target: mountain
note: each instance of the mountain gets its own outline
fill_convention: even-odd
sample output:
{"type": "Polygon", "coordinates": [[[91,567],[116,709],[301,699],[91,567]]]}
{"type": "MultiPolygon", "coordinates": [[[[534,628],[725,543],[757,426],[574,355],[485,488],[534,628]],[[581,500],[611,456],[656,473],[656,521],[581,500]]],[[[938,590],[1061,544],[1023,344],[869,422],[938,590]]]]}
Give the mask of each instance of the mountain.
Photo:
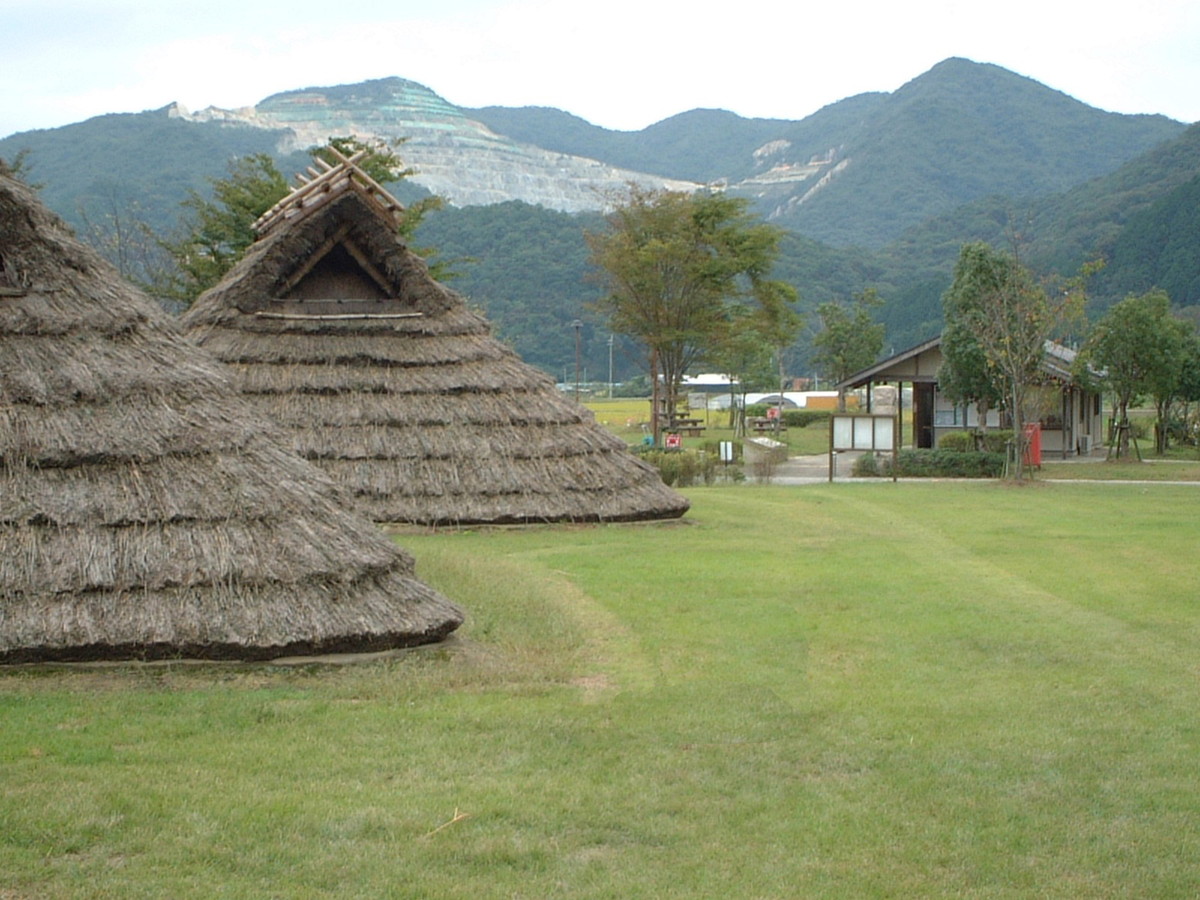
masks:
{"type": "MultiPolygon", "coordinates": [[[[752,199],[758,211],[782,227],[837,246],[881,247],[915,225],[991,194],[1031,197],[1062,190],[1104,173],[1177,134],[1185,126],[1161,116],[1133,116],[1102,112],[997,66],[950,58],[892,93],[862,94],[834,103],[799,121],[743,118],[722,110],[692,110],[634,132],[608,131],[562,111],[546,109],[459,109],[419,83],[395,77],[354,84],[282,92],[245,109],[188,111],[176,105],[152,113],[101,118],[67,128],[11,136],[0,141],[0,156],[29,146],[36,177],[78,198],[107,170],[123,185],[140,179],[138,196],[157,204],[170,183],[200,189],[230,154],[267,151],[299,167],[297,153],[334,135],[358,134],[405,140],[400,154],[416,170],[410,185],[442,196],[458,207],[517,200],[566,212],[595,211],[628,184],[689,189],[701,184],[718,185],[752,199]]],[[[70,219],[76,210],[60,210],[60,193],[51,193],[47,201],[70,219]]]]}
{"type": "MultiPolygon", "coordinates": [[[[242,125],[220,128],[190,123],[171,115],[170,107],[142,113],[104,115],[59,128],[20,133],[0,141],[0,158],[11,160],[26,151],[30,180],[41,186],[41,200],[67,221],[76,226],[118,210],[127,215],[135,215],[162,233],[175,225],[181,203],[192,189],[204,190],[208,179],[225,176],[229,159],[259,153],[272,154],[287,135],[284,131],[242,125]]],[[[302,158],[293,158],[291,167],[302,166],[302,158]]]]}
{"type": "Polygon", "coordinates": [[[912,227],[880,251],[875,261],[893,289],[883,291],[894,315],[911,324],[922,319],[917,309],[924,308],[926,320],[940,321],[940,292],[949,278],[958,249],[967,241],[982,241],[1008,248],[1016,238],[1023,260],[1038,273],[1072,276],[1089,260],[1105,259],[1108,265],[1091,281],[1092,311],[1097,314],[1128,293],[1142,293],[1158,286],[1167,290],[1176,306],[1200,305],[1200,221],[1194,212],[1200,174],[1200,123],[1106,173],[1061,192],[1026,198],[994,194],[912,227]]]}
{"type": "Polygon", "coordinates": [[[402,157],[416,171],[412,181],[456,206],[474,206],[518,200],[568,212],[598,209],[604,195],[623,189],[630,181],[657,188],[692,189],[695,185],[677,177],[653,177],[603,162],[520,143],[489,129],[424,86],[405,79],[393,77],[351,85],[309,88],[272,95],[248,110],[206,109],[194,114],[178,109],[179,116],[193,122],[212,122],[247,125],[286,132],[288,137],[278,145],[281,152],[296,151],[325,143],[331,136],[364,135],[403,140],[402,157]]]}
{"type": "Polygon", "coordinates": [[[730,190],[752,198],[763,215],[782,227],[837,246],[883,247],[910,227],[991,194],[1030,197],[1061,191],[1106,172],[1182,132],[1184,125],[1162,116],[1135,116],[1104,112],[1000,67],[952,57],[890,94],[861,94],[830,105],[801,121],[742,119],[724,111],[698,110],[668,119],[639,132],[609,132],[557,111],[484,108],[470,114],[494,129],[545,148],[602,159],[646,171],[726,184],[730,190]]]}
{"type": "MultiPolygon", "coordinates": [[[[460,262],[458,287],[485,310],[499,332],[528,360],[559,374],[574,367],[574,320],[583,320],[584,362],[593,374],[608,368],[608,341],[586,313],[599,288],[589,277],[583,231],[600,226],[597,211],[630,180],[649,186],[718,186],[751,199],[757,210],[787,231],[777,273],[797,286],[807,307],[873,286],[884,299],[889,342],[899,345],[927,338],[941,326],[940,298],[962,242],[981,238],[1003,247],[1019,231],[1038,270],[1070,273],[1099,252],[1113,260],[1095,286],[1105,303],[1121,291],[1168,283],[1192,304],[1196,267],[1183,246],[1194,239],[1195,178],[1200,174],[1200,132],[1160,116],[1128,116],[1103,112],[997,66],[950,58],[892,93],[867,93],[835,102],[802,120],[746,119],[723,110],[690,110],[635,132],[607,131],[559,109],[457,108],[420,84],[399,78],[283,92],[243,110],[204,109],[193,114],[175,105],[143,113],[102,116],[62,128],[18,134],[0,140],[0,158],[28,149],[28,172],[53,210],[83,229],[99,220],[113,228],[144,220],[159,234],[170,232],[190,191],[207,192],[210,179],[225,175],[230,158],[269,153],[285,173],[302,171],[308,162],[304,149],[336,135],[355,134],[406,140],[399,153],[417,173],[391,187],[403,203],[433,191],[449,199],[450,207],[428,218],[417,240],[460,262]]],[[[614,360],[619,374],[628,354],[618,341],[614,360]]]]}
{"type": "Polygon", "coordinates": [[[864,128],[835,158],[847,165],[830,187],[781,210],[777,220],[798,231],[835,244],[858,242],[877,247],[932,216],[994,193],[1024,198],[1063,190],[1106,172],[1182,131],[1182,125],[1160,116],[1129,116],[1103,112],[999,67],[954,59],[942,63],[889,96],[864,128]]]}

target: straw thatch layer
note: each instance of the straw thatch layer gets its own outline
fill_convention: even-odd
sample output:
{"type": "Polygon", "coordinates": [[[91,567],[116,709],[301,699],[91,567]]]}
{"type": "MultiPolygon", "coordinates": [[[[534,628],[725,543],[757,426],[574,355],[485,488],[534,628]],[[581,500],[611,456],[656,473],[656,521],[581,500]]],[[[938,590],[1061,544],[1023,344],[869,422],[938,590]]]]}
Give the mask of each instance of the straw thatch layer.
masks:
{"type": "Polygon", "coordinates": [[[688,509],[688,500],[666,487],[655,470],[635,458],[623,442],[597,425],[591,413],[559,392],[546,374],[525,363],[491,335],[487,323],[455,293],[432,279],[425,264],[398,239],[390,224],[350,190],[310,211],[291,210],[218,285],[201,297],[183,319],[188,335],[227,364],[236,384],[260,415],[284,427],[293,450],[324,469],[378,521],[426,524],[507,523],[561,521],[625,521],[678,517],[688,509]],[[304,274],[324,267],[320,287],[347,285],[347,297],[327,297],[305,283],[304,274]],[[370,277],[352,270],[363,256],[369,257],[370,277]],[[381,295],[367,296],[361,285],[371,279],[381,295]],[[351,248],[326,265],[341,244],[351,248]]]}
{"type": "Polygon", "coordinates": [[[0,297],[0,663],[74,659],[194,657],[256,659],[288,654],[379,650],[439,640],[462,622],[462,611],[414,576],[412,559],[357,513],[327,475],[279,446],[279,430],[256,419],[216,362],[186,342],[145,296],[122,284],[114,270],[76,241],[24,186],[0,175],[0,258],[6,282],[0,297]]]}
{"type": "Polygon", "coordinates": [[[447,607],[445,599],[428,587],[396,572],[369,574],[351,584],[310,582],[283,593],[272,587],[240,584],[235,588],[219,585],[142,590],[80,592],[63,595],[10,595],[5,598],[3,624],[5,645],[0,660],[5,663],[135,658],[140,659],[193,658],[259,660],[284,656],[376,651],[411,646],[442,640],[461,621],[453,615],[428,616],[427,608],[447,607]],[[396,604],[398,595],[407,598],[405,604],[396,604]]]}

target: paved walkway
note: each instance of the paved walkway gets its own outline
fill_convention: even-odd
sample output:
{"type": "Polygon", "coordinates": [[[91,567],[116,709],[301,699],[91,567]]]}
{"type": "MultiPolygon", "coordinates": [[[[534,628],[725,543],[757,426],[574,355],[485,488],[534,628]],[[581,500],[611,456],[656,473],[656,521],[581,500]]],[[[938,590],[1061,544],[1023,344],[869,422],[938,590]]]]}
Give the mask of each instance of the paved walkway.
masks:
{"type": "MultiPolygon", "coordinates": [[[[779,464],[769,481],[770,484],[789,485],[829,483],[829,454],[790,457],[786,462],[779,464]]],[[[854,460],[862,453],[854,452],[837,453],[833,482],[881,483],[891,483],[891,477],[856,478],[852,476],[854,460]]],[[[1047,479],[1059,484],[1089,484],[1101,483],[1124,484],[1178,484],[1200,487],[1200,481],[1174,481],[1154,479],[1141,480],[1125,479],[1047,479]]],[[[1094,454],[1090,457],[1072,457],[1064,462],[1103,461],[1104,455],[1094,454]]],[[[747,480],[753,482],[753,476],[747,471],[747,480]]],[[[939,479],[926,478],[918,480],[930,481],[939,479]]],[[[964,479],[948,479],[960,481],[964,479]]]]}
{"type": "MultiPolygon", "coordinates": [[[[769,482],[774,484],[791,485],[829,482],[830,462],[828,454],[808,456],[795,456],[778,465],[769,482]]],[[[851,476],[854,461],[860,453],[838,453],[836,457],[836,466],[833,480],[837,482],[856,481],[879,481],[882,479],[856,479],[851,476]]],[[[748,474],[748,480],[753,480],[753,476],[748,474]]]]}

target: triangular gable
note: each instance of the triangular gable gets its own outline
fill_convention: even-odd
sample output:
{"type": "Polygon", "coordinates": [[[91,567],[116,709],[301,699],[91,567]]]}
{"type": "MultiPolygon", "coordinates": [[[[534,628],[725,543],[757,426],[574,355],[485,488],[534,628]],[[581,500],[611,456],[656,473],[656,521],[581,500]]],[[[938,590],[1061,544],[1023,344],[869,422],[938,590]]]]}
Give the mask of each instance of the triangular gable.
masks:
{"type": "Polygon", "coordinates": [[[358,166],[362,153],[348,158],[332,150],[340,161],[336,166],[318,160],[324,171],[316,172],[260,218],[254,227],[261,235],[224,284],[234,292],[238,309],[259,318],[307,319],[412,318],[427,314],[426,305],[413,297],[413,264],[396,230],[404,208],[358,166]]]}
{"type": "Polygon", "coordinates": [[[388,280],[371,261],[368,256],[347,234],[351,228],[347,225],[341,228],[282,282],[276,294],[276,300],[379,300],[391,297],[395,294],[388,280]]]}
{"type": "Polygon", "coordinates": [[[936,380],[936,366],[928,366],[929,371],[919,371],[918,359],[940,348],[941,337],[939,335],[898,353],[854,374],[835,386],[840,391],[861,387],[871,382],[895,377],[902,369],[904,381],[932,381],[936,380]]]}

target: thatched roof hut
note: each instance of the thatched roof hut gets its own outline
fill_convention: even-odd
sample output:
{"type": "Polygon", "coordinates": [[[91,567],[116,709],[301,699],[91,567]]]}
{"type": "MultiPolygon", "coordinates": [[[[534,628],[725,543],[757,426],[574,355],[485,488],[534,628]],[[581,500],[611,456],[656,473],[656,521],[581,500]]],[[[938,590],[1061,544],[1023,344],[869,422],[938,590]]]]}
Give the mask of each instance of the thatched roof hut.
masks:
{"type": "Polygon", "coordinates": [[[624,521],[679,517],[689,502],[663,484],[656,470],[636,458],[621,441],[597,424],[589,410],[559,393],[548,376],[522,360],[491,334],[488,324],[457,294],[434,280],[425,263],[396,235],[400,204],[345,157],[292,193],[258,222],[259,239],[222,282],[201,296],[183,319],[186,334],[233,368],[236,381],[258,411],[289,430],[293,448],[355,494],[376,521],[433,524],[624,521]]]}
{"type": "Polygon", "coordinates": [[[451,602],[415,577],[411,558],[393,545],[320,471],[283,448],[278,436],[251,414],[220,364],[186,340],[147,297],[122,282],[116,271],[73,237],[27,187],[0,173],[0,663],[64,660],[191,657],[248,659],[297,654],[376,650],[436,641],[456,628],[463,616],[451,602]]]}

